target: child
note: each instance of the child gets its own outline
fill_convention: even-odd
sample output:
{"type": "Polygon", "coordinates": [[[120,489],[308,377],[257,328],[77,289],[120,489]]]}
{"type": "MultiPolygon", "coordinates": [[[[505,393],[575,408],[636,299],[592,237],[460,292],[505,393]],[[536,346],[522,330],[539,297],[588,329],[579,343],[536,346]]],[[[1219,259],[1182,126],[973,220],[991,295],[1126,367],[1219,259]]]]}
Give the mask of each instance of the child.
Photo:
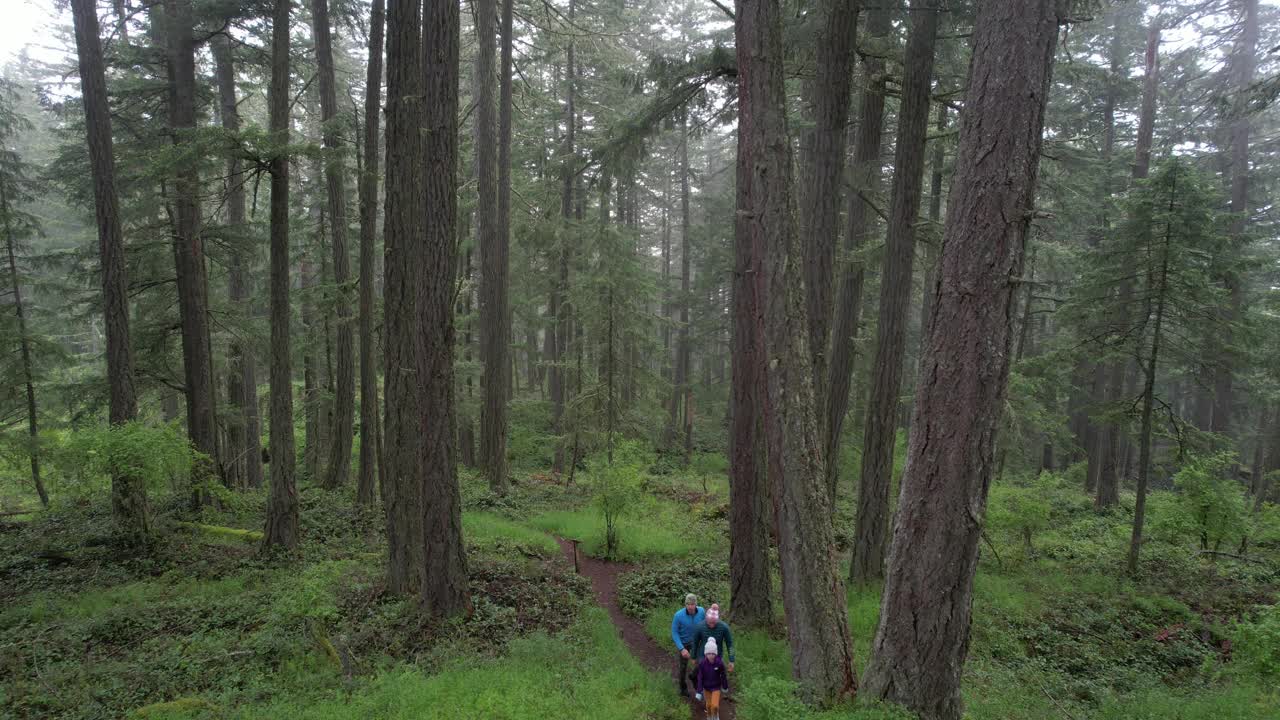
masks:
{"type": "Polygon", "coordinates": [[[702,660],[698,664],[695,673],[695,689],[697,693],[696,698],[701,700],[705,699],[705,704],[708,720],[719,720],[718,713],[722,691],[727,691],[728,687],[726,669],[724,664],[718,656],[718,649],[715,638],[709,638],[704,647],[702,660]]]}

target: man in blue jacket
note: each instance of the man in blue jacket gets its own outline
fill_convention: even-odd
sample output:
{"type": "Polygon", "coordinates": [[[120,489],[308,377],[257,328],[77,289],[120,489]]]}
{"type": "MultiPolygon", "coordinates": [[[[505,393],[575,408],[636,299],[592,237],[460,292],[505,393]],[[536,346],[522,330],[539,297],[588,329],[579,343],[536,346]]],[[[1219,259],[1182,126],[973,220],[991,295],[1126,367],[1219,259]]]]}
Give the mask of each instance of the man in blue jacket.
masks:
{"type": "Polygon", "coordinates": [[[671,637],[676,649],[675,670],[679,691],[682,696],[688,696],[688,666],[692,656],[694,635],[698,627],[705,621],[705,610],[697,604],[697,597],[693,594],[688,594],[685,599],[685,606],[674,614],[671,627],[671,637]]]}

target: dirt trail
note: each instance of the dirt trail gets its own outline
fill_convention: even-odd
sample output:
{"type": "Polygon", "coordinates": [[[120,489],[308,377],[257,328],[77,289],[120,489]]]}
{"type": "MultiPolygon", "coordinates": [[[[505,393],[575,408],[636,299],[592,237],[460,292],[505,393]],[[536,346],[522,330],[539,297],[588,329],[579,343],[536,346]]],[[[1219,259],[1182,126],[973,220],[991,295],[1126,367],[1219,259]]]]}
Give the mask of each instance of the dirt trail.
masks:
{"type": "MultiPolygon", "coordinates": [[[[597,604],[606,610],[630,651],[644,666],[663,675],[669,682],[672,700],[679,700],[672,675],[674,659],[672,654],[649,637],[642,623],[624,614],[619,606],[617,586],[619,576],[634,567],[630,564],[606,562],[590,557],[579,551],[578,558],[579,573],[590,580],[597,604]]],[[[692,719],[703,720],[706,716],[702,704],[689,697],[688,702],[692,719]]],[[[726,698],[721,702],[720,720],[735,720],[734,705],[726,698]]],[[[571,542],[556,538],[568,563],[574,563],[574,549],[571,542]]]]}

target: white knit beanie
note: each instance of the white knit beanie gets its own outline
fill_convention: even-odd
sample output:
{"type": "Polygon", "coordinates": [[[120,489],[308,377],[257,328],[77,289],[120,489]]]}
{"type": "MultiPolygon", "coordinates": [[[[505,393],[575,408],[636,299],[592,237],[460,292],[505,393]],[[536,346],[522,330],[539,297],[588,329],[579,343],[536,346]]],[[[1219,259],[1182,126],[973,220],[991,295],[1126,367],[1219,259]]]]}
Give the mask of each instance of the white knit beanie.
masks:
{"type": "Polygon", "coordinates": [[[708,639],[704,649],[704,655],[718,655],[718,649],[716,641],[714,637],[708,639]]]}

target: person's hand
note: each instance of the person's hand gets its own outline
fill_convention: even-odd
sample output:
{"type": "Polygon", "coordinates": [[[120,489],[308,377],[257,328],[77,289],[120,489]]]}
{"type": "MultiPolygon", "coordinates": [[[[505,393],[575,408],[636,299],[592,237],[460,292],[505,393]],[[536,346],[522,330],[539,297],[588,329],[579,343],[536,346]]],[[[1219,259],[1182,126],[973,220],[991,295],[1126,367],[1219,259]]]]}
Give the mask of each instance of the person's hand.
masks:
{"type": "Polygon", "coordinates": [[[687,660],[690,656],[688,649],[682,649],[680,655],[681,653],[681,657],[687,660]]]}
{"type": "Polygon", "coordinates": [[[734,671],[734,663],[731,661],[726,664],[727,669],[730,673],[734,671]]]}

